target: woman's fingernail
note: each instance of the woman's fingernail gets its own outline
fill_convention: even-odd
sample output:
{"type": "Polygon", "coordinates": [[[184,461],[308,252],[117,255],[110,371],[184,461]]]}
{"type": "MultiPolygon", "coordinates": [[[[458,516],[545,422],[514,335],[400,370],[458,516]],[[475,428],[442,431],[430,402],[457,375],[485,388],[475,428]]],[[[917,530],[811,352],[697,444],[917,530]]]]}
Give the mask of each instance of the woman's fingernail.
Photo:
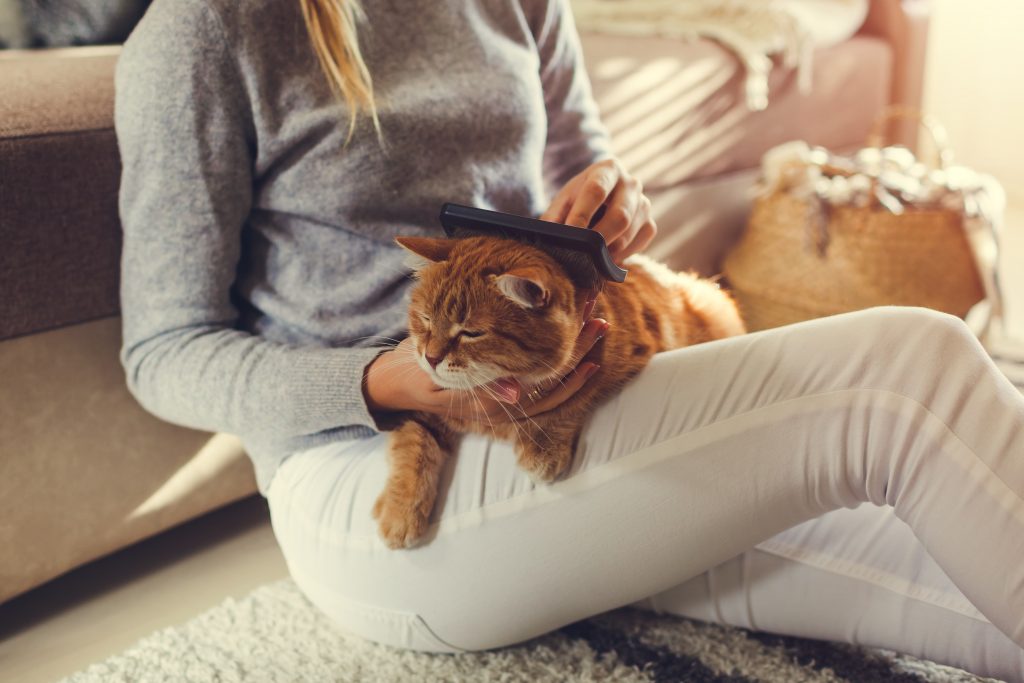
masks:
{"type": "Polygon", "coordinates": [[[518,401],[519,397],[519,388],[518,383],[507,379],[500,379],[495,381],[492,385],[497,396],[503,401],[509,403],[514,403],[518,401]]]}

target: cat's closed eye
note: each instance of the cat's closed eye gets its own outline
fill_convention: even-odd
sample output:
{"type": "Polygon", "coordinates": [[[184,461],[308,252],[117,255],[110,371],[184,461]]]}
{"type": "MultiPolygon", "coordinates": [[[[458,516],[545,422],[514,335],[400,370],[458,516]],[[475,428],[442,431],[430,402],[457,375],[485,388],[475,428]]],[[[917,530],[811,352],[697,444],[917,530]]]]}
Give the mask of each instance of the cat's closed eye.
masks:
{"type": "Polygon", "coordinates": [[[483,336],[485,333],[485,331],[480,331],[462,330],[458,333],[462,336],[469,338],[477,338],[483,336]]]}

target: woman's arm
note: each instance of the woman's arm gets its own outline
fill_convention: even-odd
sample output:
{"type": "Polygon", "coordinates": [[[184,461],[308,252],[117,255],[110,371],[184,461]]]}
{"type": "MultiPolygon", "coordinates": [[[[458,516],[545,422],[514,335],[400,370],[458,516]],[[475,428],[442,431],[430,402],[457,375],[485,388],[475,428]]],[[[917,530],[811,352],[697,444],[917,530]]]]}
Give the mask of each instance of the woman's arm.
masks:
{"type": "Polygon", "coordinates": [[[361,384],[365,368],[381,349],[298,348],[277,344],[236,329],[239,313],[230,296],[240,256],[241,231],[252,204],[254,137],[244,83],[217,16],[207,3],[195,0],[158,0],[126,45],[118,63],[115,121],[123,167],[120,210],[124,233],[121,292],[124,335],[122,358],[130,389],[144,407],[166,420],[195,428],[282,439],[353,424],[375,427],[364,401],[361,384]]]}
{"type": "Polygon", "coordinates": [[[550,206],[542,215],[542,219],[585,228],[591,226],[605,238],[613,258],[620,264],[629,256],[643,250],[653,239],[657,231],[649,199],[644,195],[641,183],[627,172],[613,157],[607,131],[601,122],[597,106],[592,96],[579,41],[568,0],[545,0],[544,20],[535,36],[541,60],[541,76],[548,118],[548,133],[545,154],[545,176],[556,192],[550,206]]]}
{"type": "Polygon", "coordinates": [[[586,72],[579,38],[568,0],[527,0],[533,7],[532,27],[540,59],[540,74],[544,95],[548,126],[546,147],[544,157],[544,172],[546,180],[553,191],[563,188],[571,179],[593,163],[612,156],[608,133],[600,119],[597,106],[592,96],[590,83],[586,72]]]}

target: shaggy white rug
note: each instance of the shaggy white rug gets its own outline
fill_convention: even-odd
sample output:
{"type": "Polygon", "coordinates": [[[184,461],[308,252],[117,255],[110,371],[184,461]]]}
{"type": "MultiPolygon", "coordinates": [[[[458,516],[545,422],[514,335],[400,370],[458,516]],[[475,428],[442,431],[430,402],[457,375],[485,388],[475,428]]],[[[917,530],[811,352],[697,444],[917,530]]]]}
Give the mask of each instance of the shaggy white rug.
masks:
{"type": "Polygon", "coordinates": [[[986,680],[949,668],[884,651],[870,651],[838,644],[758,634],[625,608],[580,622],[518,646],[487,652],[452,655],[436,655],[396,650],[368,642],[338,630],[305,599],[290,579],[263,586],[240,600],[229,599],[183,625],[155,632],[126,651],[64,679],[70,683],[165,682],[214,683],[281,681],[404,681],[537,683],[571,681],[613,681],[619,683],[684,681],[745,683],[755,681],[795,683],[894,681],[898,683],[947,682],[976,682],[986,680]]]}

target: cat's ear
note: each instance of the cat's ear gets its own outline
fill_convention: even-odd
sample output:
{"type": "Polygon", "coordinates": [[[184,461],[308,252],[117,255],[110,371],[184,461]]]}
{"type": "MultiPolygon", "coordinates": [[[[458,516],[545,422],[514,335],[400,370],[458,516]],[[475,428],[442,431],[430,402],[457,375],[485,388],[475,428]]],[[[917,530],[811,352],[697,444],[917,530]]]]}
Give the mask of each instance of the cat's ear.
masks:
{"type": "Polygon", "coordinates": [[[521,306],[532,309],[545,307],[550,303],[551,297],[546,275],[542,269],[525,267],[515,269],[500,275],[491,276],[499,290],[507,297],[521,306]]]}
{"type": "Polygon", "coordinates": [[[446,261],[455,245],[455,240],[419,237],[397,237],[395,241],[409,252],[406,259],[406,265],[416,272],[432,262],[446,261]]]}

